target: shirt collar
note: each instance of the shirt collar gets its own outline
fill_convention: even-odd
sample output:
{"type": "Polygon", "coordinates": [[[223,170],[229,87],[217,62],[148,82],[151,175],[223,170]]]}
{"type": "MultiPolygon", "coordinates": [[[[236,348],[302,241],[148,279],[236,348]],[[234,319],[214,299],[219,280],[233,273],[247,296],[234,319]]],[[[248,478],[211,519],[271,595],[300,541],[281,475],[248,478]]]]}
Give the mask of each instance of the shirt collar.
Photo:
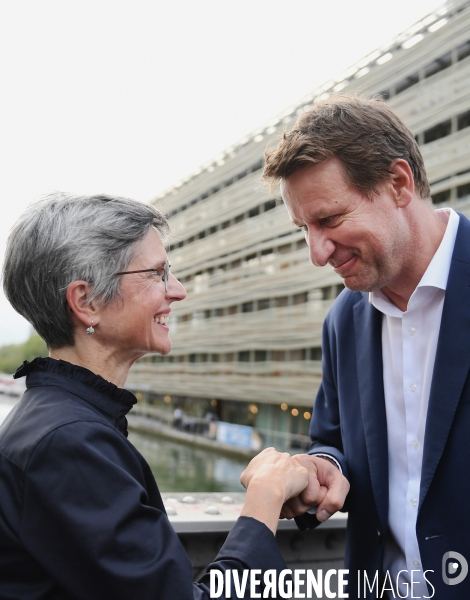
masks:
{"type": "MultiPolygon", "coordinates": [[[[459,223],[459,216],[452,208],[442,208],[435,211],[439,218],[447,224],[444,235],[438,248],[416,288],[412,295],[412,298],[418,288],[426,287],[444,290],[446,290],[452,256],[459,223]]],[[[382,312],[395,316],[402,313],[380,289],[369,293],[369,302],[382,312]]]]}

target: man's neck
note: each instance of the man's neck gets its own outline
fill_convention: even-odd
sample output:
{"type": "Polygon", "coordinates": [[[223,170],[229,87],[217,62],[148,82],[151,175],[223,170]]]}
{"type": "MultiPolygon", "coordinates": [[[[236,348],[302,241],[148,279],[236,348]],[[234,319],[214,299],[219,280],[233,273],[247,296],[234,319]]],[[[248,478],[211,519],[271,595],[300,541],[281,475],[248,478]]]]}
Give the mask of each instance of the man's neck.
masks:
{"type": "Polygon", "coordinates": [[[410,298],[417,287],[433,258],[442,241],[446,230],[447,222],[434,212],[430,213],[432,214],[427,213],[427,218],[417,220],[416,235],[416,241],[414,245],[415,250],[404,263],[400,277],[392,284],[388,286],[384,286],[381,290],[390,300],[393,304],[399,308],[402,312],[406,312],[410,298]]]}

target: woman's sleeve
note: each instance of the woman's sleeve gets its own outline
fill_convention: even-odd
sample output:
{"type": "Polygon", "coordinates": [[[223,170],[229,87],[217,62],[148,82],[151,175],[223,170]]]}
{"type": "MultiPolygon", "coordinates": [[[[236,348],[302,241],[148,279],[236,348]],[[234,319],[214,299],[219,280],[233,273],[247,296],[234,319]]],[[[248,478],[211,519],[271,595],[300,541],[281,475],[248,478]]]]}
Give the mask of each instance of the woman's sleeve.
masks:
{"type": "MultiPolygon", "coordinates": [[[[185,600],[209,598],[209,573],[197,584],[192,583],[192,566],[164,511],[155,507],[155,499],[150,497],[141,463],[125,438],[114,429],[101,423],[78,421],[58,428],[41,440],[34,452],[25,471],[23,513],[20,531],[21,542],[39,564],[56,580],[59,587],[71,597],[86,600],[125,600],[134,599],[185,600]]],[[[235,526],[211,568],[219,570],[253,568],[283,568],[283,562],[272,533],[261,522],[242,517],[235,526]]]]}

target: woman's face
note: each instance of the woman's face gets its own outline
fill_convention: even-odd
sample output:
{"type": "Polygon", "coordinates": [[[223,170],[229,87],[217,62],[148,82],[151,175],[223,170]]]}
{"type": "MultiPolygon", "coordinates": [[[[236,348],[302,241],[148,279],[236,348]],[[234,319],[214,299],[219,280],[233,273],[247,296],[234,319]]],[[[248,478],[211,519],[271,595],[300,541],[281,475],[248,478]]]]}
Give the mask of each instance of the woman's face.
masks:
{"type": "MultiPolygon", "coordinates": [[[[171,341],[169,337],[169,322],[172,302],[182,300],[186,297],[186,289],[171,273],[168,282],[168,289],[166,293],[163,279],[149,272],[122,275],[120,288],[122,296],[101,309],[97,332],[101,342],[119,360],[134,360],[150,352],[166,355],[171,349],[171,341]]],[[[154,229],[150,229],[140,244],[137,252],[125,271],[134,271],[148,269],[157,269],[161,274],[163,265],[167,259],[167,255],[159,236],[154,229]]]]}

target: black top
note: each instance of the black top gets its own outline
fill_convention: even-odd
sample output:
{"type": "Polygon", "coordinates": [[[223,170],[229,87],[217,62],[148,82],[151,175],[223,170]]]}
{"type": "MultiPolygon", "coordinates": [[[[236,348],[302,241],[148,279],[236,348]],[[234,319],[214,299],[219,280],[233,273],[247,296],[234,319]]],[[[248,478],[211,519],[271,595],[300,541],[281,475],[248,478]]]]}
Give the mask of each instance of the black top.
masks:
{"type": "MultiPolygon", "coordinates": [[[[49,358],[39,358],[21,365],[14,377],[27,376],[25,394],[0,427],[0,599],[23,599],[142,600],[146,599],[181,600],[209,598],[209,574],[205,575],[198,584],[192,584],[192,567],[167,517],[156,482],[146,461],[127,439],[126,415],[136,401],[133,395],[83,368],[49,358]]],[[[218,570],[251,568],[282,570],[285,566],[271,531],[256,519],[240,517],[212,566],[218,570]]]]}

